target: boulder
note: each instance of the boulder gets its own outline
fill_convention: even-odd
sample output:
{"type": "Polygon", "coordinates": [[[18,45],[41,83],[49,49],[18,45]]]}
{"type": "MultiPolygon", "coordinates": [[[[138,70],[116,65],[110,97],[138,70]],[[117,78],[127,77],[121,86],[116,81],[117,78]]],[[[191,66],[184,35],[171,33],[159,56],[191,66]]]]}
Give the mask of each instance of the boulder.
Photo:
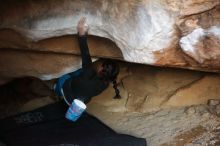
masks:
{"type": "Polygon", "coordinates": [[[89,34],[90,47],[92,56],[97,57],[104,57],[124,60],[130,62],[160,66],[165,66],[207,71],[214,72],[220,72],[219,60],[220,32],[219,11],[220,13],[220,0],[190,0],[182,2],[181,0],[151,0],[105,1],[93,0],[88,1],[70,0],[47,0],[43,1],[25,0],[22,1],[10,0],[8,1],[1,1],[0,12],[0,58],[5,58],[0,60],[1,67],[0,72],[0,76],[23,76],[30,75],[45,79],[54,78],[67,72],[75,70],[80,65],[80,59],[69,59],[74,53],[75,56],[79,55],[78,45],[76,39],[72,35],[77,33],[76,28],[77,22],[81,17],[85,16],[90,27],[89,34]],[[30,61],[30,55],[24,55],[29,53],[34,55],[35,61],[30,61]],[[11,66],[19,66],[17,70],[11,66]],[[40,64],[40,68],[34,68],[40,64]]]}
{"type": "MultiPolygon", "coordinates": [[[[15,49],[4,48],[0,49],[0,67],[1,65],[0,72],[0,85],[14,78],[18,77],[29,76],[34,76],[46,80],[57,78],[62,75],[73,71],[77,69],[81,66],[81,59],[79,55],[79,47],[76,40],[76,36],[66,36],[64,37],[56,38],[39,41],[38,43],[32,43],[30,48],[23,49],[19,49],[13,48],[15,49]]],[[[88,43],[90,47],[90,52],[94,59],[99,56],[100,57],[119,59],[122,57],[120,50],[118,50],[116,46],[108,40],[103,41],[104,38],[90,37],[88,43]],[[96,42],[100,44],[99,46],[96,46],[96,42]],[[106,43],[108,47],[105,46],[106,43]]],[[[19,44],[25,48],[24,46],[30,44],[19,44]]],[[[13,43],[10,44],[13,45],[13,43]]]]}
{"type": "Polygon", "coordinates": [[[118,79],[118,86],[122,99],[118,100],[113,98],[115,94],[114,90],[111,86],[101,94],[93,98],[90,104],[94,109],[97,107],[104,107],[106,111],[113,112],[134,112],[145,113],[157,111],[166,108],[173,108],[190,106],[204,104],[202,105],[207,105],[208,101],[213,100],[218,101],[220,98],[220,86],[219,84],[220,80],[220,76],[217,74],[200,72],[181,69],[163,68],[158,68],[136,64],[132,64],[120,63],[121,70],[118,79]]]}
{"type": "MultiPolygon", "coordinates": [[[[214,109],[217,108],[220,97],[220,76],[217,74],[213,74],[182,69],[162,68],[157,68],[138,64],[134,64],[122,62],[118,62],[121,70],[117,79],[118,87],[120,91],[121,99],[112,99],[115,95],[115,91],[111,83],[107,89],[97,96],[93,97],[91,101],[88,105],[88,111],[95,110],[97,114],[102,112],[101,108],[110,113],[149,113],[167,109],[170,108],[176,109],[182,107],[190,107],[196,105],[203,105],[214,109]]],[[[33,103],[45,105],[47,103],[56,102],[58,98],[54,96],[53,92],[47,87],[53,85],[53,81],[42,81],[36,78],[30,77],[25,77],[23,78],[19,78],[5,85],[0,86],[0,96],[1,102],[0,107],[2,110],[0,115],[5,115],[4,112],[18,112],[17,108],[22,106],[26,103],[31,103],[26,107],[30,109],[32,104],[34,109],[38,105],[33,105],[33,103]]],[[[185,113],[189,114],[193,114],[194,110],[190,109],[185,113]]],[[[99,65],[102,61],[96,61],[93,65],[99,65]]]]}

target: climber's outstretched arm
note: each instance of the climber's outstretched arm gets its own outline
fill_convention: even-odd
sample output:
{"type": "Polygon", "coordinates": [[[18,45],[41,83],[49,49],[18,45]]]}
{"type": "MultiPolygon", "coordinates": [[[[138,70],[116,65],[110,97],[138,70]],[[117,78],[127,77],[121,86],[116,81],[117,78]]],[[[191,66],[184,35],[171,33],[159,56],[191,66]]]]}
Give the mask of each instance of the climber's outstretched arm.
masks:
{"type": "Polygon", "coordinates": [[[91,67],[92,62],[87,42],[87,35],[89,27],[88,26],[86,23],[86,19],[84,16],[83,19],[82,17],[78,23],[77,27],[78,33],[78,40],[81,53],[82,61],[82,66],[83,70],[89,67],[90,65],[91,67]]]}

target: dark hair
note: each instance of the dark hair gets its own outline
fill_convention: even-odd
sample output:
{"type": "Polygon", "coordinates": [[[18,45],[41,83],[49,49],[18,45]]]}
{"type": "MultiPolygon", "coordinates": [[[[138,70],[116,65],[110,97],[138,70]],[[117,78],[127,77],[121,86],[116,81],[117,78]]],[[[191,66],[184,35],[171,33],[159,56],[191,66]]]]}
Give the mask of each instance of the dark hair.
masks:
{"type": "Polygon", "coordinates": [[[119,73],[119,66],[115,61],[109,60],[105,60],[102,65],[103,68],[102,71],[103,78],[108,81],[111,81],[113,83],[113,87],[115,91],[115,92],[116,96],[115,94],[114,98],[121,98],[119,90],[117,88],[117,76],[119,73]]]}

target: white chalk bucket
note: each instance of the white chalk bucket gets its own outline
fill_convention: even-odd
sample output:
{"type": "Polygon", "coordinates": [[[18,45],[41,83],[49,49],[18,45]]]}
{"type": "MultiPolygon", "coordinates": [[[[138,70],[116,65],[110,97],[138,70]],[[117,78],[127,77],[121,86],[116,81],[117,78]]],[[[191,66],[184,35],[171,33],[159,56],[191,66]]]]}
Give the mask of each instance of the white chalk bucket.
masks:
{"type": "Polygon", "coordinates": [[[79,120],[78,119],[85,110],[86,109],[86,105],[81,101],[77,99],[74,99],[74,100],[68,109],[66,113],[65,117],[70,120],[75,122],[75,121],[79,120]]]}

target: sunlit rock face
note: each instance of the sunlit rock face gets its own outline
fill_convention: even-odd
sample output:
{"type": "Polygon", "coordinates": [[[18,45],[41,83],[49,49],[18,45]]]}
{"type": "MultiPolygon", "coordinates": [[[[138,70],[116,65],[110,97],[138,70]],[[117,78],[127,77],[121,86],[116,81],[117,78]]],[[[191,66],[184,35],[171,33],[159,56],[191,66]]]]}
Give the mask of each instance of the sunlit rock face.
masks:
{"type": "MultiPolygon", "coordinates": [[[[56,62],[64,63],[64,65],[59,66],[52,61],[47,61],[41,64],[42,69],[38,68],[36,73],[27,73],[26,70],[31,70],[29,66],[24,66],[19,70],[15,71],[21,73],[17,76],[26,75],[32,75],[43,78],[47,75],[47,79],[56,77],[67,72],[74,70],[79,66],[80,61],[74,62],[66,59],[62,54],[79,54],[77,43],[76,39],[71,40],[71,36],[60,37],[62,36],[76,34],[76,26],[78,21],[81,17],[85,16],[90,27],[89,34],[92,35],[110,39],[109,40],[93,37],[89,45],[93,56],[122,59],[127,61],[132,62],[162,66],[167,66],[219,72],[220,70],[219,64],[220,30],[220,0],[191,0],[187,1],[175,0],[134,0],[120,1],[98,0],[81,1],[79,0],[62,0],[64,1],[55,0],[35,1],[31,0],[15,1],[15,0],[1,2],[0,10],[0,47],[3,52],[0,56],[10,56],[10,49],[16,49],[20,53],[24,50],[30,51],[29,54],[35,52],[37,56],[35,62],[30,62],[31,66],[35,66],[41,60],[37,53],[41,51],[47,57],[51,56],[51,52],[60,54],[59,58],[56,62]],[[56,71],[53,69],[56,64],[56,71]]],[[[19,66],[18,62],[19,58],[12,55],[11,57],[0,59],[0,64],[4,64],[4,67],[0,69],[0,76],[5,73],[8,77],[15,72],[10,68],[12,63],[19,66]]],[[[25,61],[24,57],[21,57],[25,61]]]]}

